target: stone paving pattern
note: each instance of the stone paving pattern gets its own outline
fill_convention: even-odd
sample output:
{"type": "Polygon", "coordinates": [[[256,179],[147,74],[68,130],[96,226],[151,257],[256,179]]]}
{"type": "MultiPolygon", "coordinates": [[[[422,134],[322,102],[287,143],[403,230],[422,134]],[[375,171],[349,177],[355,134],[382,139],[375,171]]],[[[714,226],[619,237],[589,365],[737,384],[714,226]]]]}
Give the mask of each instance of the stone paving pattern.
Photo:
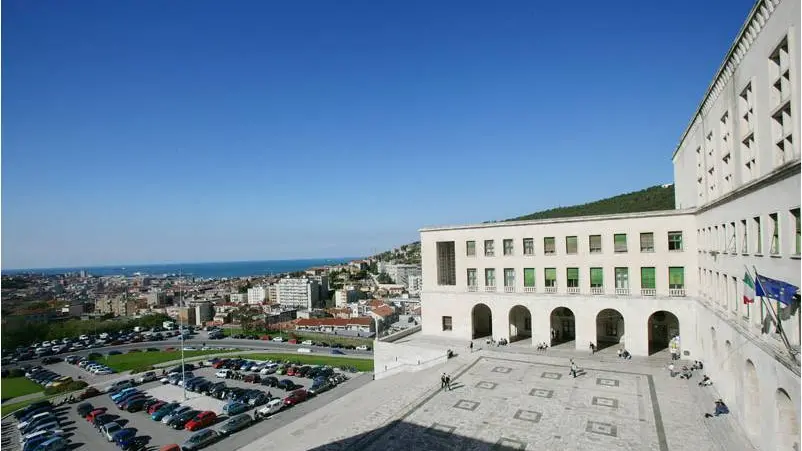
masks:
{"type": "Polygon", "coordinates": [[[614,353],[591,355],[579,352],[569,353],[584,372],[575,379],[568,374],[569,364],[564,352],[555,356],[519,348],[488,348],[471,354],[466,351],[444,364],[422,372],[401,374],[371,383],[241,449],[252,450],[271,448],[287,450],[499,450],[503,449],[552,450],[685,450],[750,451],[754,449],[730,416],[703,419],[704,413],[713,411],[714,387],[701,388],[696,385],[700,374],[690,381],[669,377],[665,369],[667,358],[636,358],[626,361],[617,358],[614,353]],[[457,376],[452,391],[439,391],[439,376],[444,372],[457,376]]]}

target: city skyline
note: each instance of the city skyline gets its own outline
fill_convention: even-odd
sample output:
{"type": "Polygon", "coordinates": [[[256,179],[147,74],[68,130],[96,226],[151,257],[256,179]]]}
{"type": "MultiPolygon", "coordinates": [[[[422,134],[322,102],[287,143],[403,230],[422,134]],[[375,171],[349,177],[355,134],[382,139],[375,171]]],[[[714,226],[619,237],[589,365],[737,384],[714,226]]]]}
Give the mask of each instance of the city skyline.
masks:
{"type": "Polygon", "coordinates": [[[627,6],[586,3],[582,6],[515,2],[491,10],[478,3],[406,3],[402,6],[359,3],[305,6],[245,2],[228,8],[179,2],[163,5],[154,3],[4,4],[5,72],[3,163],[3,268],[72,267],[160,261],[233,261],[316,258],[332,255],[368,255],[414,241],[421,226],[503,219],[551,207],[581,203],[670,181],[669,159],[701,95],[713,76],[752,1],[627,6]]]}

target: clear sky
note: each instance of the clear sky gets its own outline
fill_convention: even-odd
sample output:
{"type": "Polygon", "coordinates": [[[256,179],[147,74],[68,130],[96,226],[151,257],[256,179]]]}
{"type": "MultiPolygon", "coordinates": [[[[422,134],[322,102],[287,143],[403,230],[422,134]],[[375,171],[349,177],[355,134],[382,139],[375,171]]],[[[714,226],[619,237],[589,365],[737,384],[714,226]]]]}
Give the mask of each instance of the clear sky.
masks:
{"type": "Polygon", "coordinates": [[[753,3],[749,0],[683,1],[323,1],[100,0],[48,1],[8,0],[2,2],[2,268],[18,268],[136,263],[248,260],[365,255],[416,240],[419,227],[502,219],[560,205],[570,205],[672,181],[671,153],[753,3]]]}

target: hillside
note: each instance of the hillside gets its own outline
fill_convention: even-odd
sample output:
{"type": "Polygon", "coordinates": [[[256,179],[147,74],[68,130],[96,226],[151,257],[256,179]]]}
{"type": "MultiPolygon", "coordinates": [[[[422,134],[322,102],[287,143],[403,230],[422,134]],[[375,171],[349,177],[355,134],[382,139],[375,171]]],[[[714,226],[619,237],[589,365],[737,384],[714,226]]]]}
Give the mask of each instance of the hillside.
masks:
{"type": "Polygon", "coordinates": [[[616,214],[664,210],[671,210],[675,209],[674,184],[665,187],[661,185],[653,186],[642,190],[619,195],[579,205],[553,208],[506,220],[504,221],[512,221],[559,218],[583,216],[616,214]]]}

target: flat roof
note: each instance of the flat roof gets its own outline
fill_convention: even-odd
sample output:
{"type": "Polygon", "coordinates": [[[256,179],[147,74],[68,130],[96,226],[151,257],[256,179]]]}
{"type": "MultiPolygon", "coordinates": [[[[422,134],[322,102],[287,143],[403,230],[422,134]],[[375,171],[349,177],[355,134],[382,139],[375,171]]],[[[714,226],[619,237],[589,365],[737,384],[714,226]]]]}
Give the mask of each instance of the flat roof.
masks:
{"type": "Polygon", "coordinates": [[[509,221],[505,221],[477,224],[436,226],[428,227],[419,229],[420,233],[435,231],[488,228],[551,224],[593,221],[657,217],[678,216],[694,214],[695,209],[676,209],[674,210],[663,210],[643,212],[614,214],[608,215],[577,216],[573,217],[555,218],[531,220],[509,221]]]}

